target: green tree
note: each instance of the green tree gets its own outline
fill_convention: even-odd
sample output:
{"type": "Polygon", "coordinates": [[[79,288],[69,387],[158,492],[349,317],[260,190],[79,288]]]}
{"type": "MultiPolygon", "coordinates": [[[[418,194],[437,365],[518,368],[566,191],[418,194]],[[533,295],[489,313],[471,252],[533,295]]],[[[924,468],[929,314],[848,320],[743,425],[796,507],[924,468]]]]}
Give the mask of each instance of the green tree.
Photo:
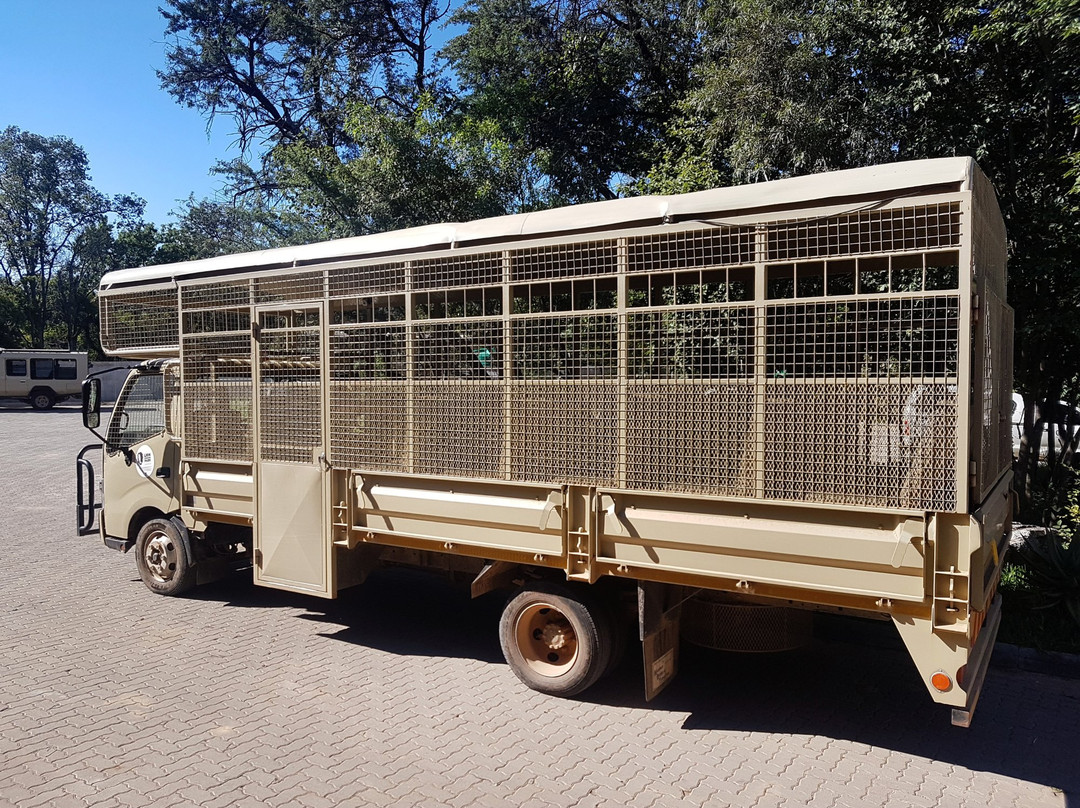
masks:
{"type": "MultiPolygon", "coordinates": [[[[156,229],[153,234],[153,252],[144,263],[170,263],[207,258],[233,253],[260,250],[316,240],[319,235],[306,219],[288,210],[273,209],[260,204],[257,199],[249,199],[247,203],[230,203],[207,199],[199,200],[189,197],[180,208],[171,212],[177,221],[156,229]]],[[[137,233],[126,233],[126,245],[131,252],[143,243],[137,233]]]]}
{"type": "MultiPolygon", "coordinates": [[[[159,75],[163,87],[180,102],[204,112],[211,124],[219,114],[231,117],[245,158],[220,167],[236,193],[286,197],[332,179],[337,173],[331,163],[343,164],[361,155],[362,147],[347,126],[349,105],[358,102],[410,119],[424,94],[438,85],[439,71],[430,46],[434,29],[448,10],[447,0],[380,0],[362,5],[339,0],[265,0],[255,3],[232,0],[171,0],[162,12],[167,22],[167,66],[159,75]],[[319,154],[320,172],[313,176],[303,174],[303,160],[276,160],[279,151],[297,145],[319,154]],[[284,163],[290,170],[283,176],[278,170],[284,163]]],[[[350,220],[357,212],[332,208],[323,212],[331,219],[350,220]]],[[[322,200],[332,201],[340,189],[323,187],[322,200]]]]}
{"type": "Polygon", "coordinates": [[[9,126],[0,136],[0,269],[14,298],[24,331],[22,341],[33,347],[44,347],[51,323],[58,327],[51,336],[54,342],[73,346],[78,334],[74,328],[79,290],[84,288],[81,251],[90,241],[87,234],[113,218],[130,221],[142,213],[143,201],[130,195],[106,196],[92,187],[86,153],[67,137],[47,138],[9,126]]]}
{"type": "Polygon", "coordinates": [[[529,169],[517,161],[510,146],[499,139],[491,122],[440,114],[431,99],[425,99],[410,117],[365,104],[352,105],[345,128],[358,145],[353,159],[343,162],[333,150],[299,142],[276,152],[280,174],[299,189],[293,198],[318,224],[323,231],[337,235],[352,235],[390,230],[443,221],[460,221],[502,214],[513,207],[528,182],[522,175],[529,169]]]}
{"type": "Polygon", "coordinates": [[[653,188],[685,191],[708,184],[741,183],[932,155],[963,153],[975,124],[958,101],[969,92],[977,69],[968,55],[973,16],[946,0],[712,0],[705,10],[703,58],[694,73],[694,86],[680,101],[680,114],[669,127],[666,147],[647,178],[653,188]]]}
{"type": "Polygon", "coordinates": [[[25,334],[25,325],[19,304],[17,291],[6,278],[0,277],[0,346],[18,346],[23,343],[25,334]]]}
{"type": "Polygon", "coordinates": [[[697,53],[693,22],[699,13],[693,0],[469,0],[452,19],[467,29],[449,42],[443,52],[455,71],[463,108],[474,118],[495,122],[500,138],[514,147],[520,162],[529,164],[538,184],[523,200],[523,208],[615,197],[621,182],[644,172],[677,102],[686,90],[697,53]]]}

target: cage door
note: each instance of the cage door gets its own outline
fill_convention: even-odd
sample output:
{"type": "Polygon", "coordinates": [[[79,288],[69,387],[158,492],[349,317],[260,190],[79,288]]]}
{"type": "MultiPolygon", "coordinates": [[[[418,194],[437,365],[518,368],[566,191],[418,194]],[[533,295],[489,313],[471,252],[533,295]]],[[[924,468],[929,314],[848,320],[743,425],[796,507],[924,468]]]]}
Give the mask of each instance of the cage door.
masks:
{"type": "Polygon", "coordinates": [[[326,525],[327,491],[324,403],[324,348],[322,339],[324,312],[322,306],[257,309],[254,333],[256,378],[256,438],[255,581],[263,585],[324,596],[333,596],[326,525]]]}

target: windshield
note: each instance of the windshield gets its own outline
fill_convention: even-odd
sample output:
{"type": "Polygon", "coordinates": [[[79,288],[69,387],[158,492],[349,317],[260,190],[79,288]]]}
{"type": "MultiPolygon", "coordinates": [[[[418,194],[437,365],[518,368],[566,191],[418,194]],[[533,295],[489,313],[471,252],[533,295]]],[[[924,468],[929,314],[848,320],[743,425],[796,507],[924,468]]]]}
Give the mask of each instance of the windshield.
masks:
{"type": "Polygon", "coordinates": [[[165,413],[163,391],[163,379],[160,373],[135,375],[126,385],[116,406],[110,423],[107,439],[111,448],[127,448],[150,437],[162,433],[165,428],[165,413]]]}

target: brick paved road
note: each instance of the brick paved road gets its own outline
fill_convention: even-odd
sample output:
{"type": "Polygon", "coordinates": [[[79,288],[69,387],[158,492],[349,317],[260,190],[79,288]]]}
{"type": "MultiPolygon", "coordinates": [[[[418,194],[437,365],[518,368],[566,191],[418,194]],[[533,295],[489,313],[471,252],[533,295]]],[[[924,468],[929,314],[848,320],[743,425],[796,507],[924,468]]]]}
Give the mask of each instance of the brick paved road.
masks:
{"type": "Polygon", "coordinates": [[[4,406],[0,416],[0,806],[320,806],[343,805],[445,806],[724,806],[1080,806],[1080,681],[993,670],[971,731],[951,728],[946,710],[930,704],[902,652],[823,642],[787,657],[761,660],[687,651],[679,680],[651,706],[642,701],[639,663],[632,660],[580,702],[548,698],[522,688],[501,660],[496,637],[498,599],[475,601],[443,584],[410,574],[381,575],[339,602],[253,588],[245,578],[212,586],[185,600],[152,596],[137,579],[133,560],[73,534],[73,456],[87,438],[70,406],[44,413],[4,406]]]}

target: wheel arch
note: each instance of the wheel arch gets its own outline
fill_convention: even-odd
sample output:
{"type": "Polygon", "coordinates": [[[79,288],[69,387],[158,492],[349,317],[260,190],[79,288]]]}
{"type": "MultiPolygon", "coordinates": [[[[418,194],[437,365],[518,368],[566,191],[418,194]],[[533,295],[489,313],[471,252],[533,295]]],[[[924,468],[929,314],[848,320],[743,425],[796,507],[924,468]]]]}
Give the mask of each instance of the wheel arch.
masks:
{"type": "Polygon", "coordinates": [[[164,513],[159,508],[148,506],[139,509],[132,516],[129,522],[127,533],[128,540],[133,544],[137,538],[140,531],[145,524],[153,519],[172,519],[172,515],[164,513]]]}
{"type": "Polygon", "coordinates": [[[61,397],[48,385],[44,385],[38,384],[31,388],[26,397],[26,401],[33,403],[33,399],[40,394],[46,395],[51,403],[50,407],[59,401],[61,397]]]}

